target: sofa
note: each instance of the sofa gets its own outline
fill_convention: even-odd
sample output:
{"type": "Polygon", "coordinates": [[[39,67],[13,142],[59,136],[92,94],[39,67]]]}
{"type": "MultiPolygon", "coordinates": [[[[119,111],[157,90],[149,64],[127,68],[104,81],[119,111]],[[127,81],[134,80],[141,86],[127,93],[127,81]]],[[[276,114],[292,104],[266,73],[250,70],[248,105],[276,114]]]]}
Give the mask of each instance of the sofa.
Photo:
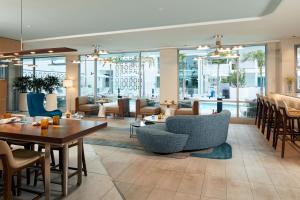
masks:
{"type": "Polygon", "coordinates": [[[139,141],[146,151],[165,154],[169,153],[173,153],[183,151],[199,150],[213,147],[218,146],[226,142],[228,133],[229,122],[231,114],[229,111],[225,110],[219,113],[210,115],[190,116],[172,116],[167,118],[165,124],[157,124],[141,127],[137,129],[137,137],[139,141]]]}
{"type": "Polygon", "coordinates": [[[136,102],[136,112],[135,116],[136,120],[139,115],[143,116],[141,117],[148,116],[158,114],[161,112],[160,107],[156,105],[155,101],[147,99],[137,99],[136,102]]]}
{"type": "Polygon", "coordinates": [[[178,103],[178,107],[175,111],[175,115],[199,115],[199,101],[195,101],[197,100],[193,101],[181,101],[178,103]]]}
{"type": "Polygon", "coordinates": [[[75,98],[75,112],[84,112],[86,114],[97,114],[97,113],[99,110],[99,105],[94,103],[94,101],[93,99],[88,97],[89,96],[80,96],[75,98]]]}

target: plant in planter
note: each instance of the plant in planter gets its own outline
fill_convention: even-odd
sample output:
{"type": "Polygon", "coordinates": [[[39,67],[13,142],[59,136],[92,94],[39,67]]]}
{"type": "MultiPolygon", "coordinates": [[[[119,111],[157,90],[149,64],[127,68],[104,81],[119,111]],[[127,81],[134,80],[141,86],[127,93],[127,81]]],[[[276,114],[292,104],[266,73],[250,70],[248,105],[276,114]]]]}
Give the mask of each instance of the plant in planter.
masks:
{"type": "Polygon", "coordinates": [[[32,80],[31,77],[27,76],[23,76],[21,77],[17,77],[13,83],[13,87],[21,93],[27,93],[27,91],[33,89],[31,88],[32,84],[32,80]]]}
{"type": "Polygon", "coordinates": [[[47,111],[56,110],[57,108],[58,103],[57,102],[57,95],[53,93],[53,92],[61,86],[61,82],[58,77],[48,75],[44,80],[44,82],[43,89],[48,93],[46,97],[46,109],[47,111]]]}
{"type": "Polygon", "coordinates": [[[52,94],[54,91],[55,90],[61,86],[61,82],[58,77],[52,76],[48,75],[50,76],[48,76],[44,79],[44,83],[43,88],[47,93],[52,94]]]}
{"type": "Polygon", "coordinates": [[[32,87],[34,92],[39,93],[41,92],[43,88],[45,83],[44,79],[40,78],[34,78],[32,82],[32,87]]]}
{"type": "Polygon", "coordinates": [[[19,111],[24,112],[28,111],[27,104],[27,92],[31,90],[32,88],[32,81],[31,77],[27,76],[23,76],[21,77],[17,77],[13,83],[13,87],[17,90],[19,91],[19,111]]]}

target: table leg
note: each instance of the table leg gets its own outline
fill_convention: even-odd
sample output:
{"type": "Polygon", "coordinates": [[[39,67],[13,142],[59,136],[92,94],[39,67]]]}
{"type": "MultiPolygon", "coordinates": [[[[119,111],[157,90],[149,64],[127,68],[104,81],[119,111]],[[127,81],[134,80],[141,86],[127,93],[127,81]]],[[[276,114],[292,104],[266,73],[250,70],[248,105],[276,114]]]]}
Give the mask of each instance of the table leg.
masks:
{"type": "Polygon", "coordinates": [[[83,138],[79,138],[78,141],[77,157],[77,174],[78,172],[77,177],[78,175],[77,184],[78,186],[81,185],[82,181],[82,160],[83,144],[83,138]]]}
{"type": "Polygon", "coordinates": [[[50,154],[51,148],[50,144],[45,144],[45,161],[44,165],[45,167],[44,171],[45,177],[45,199],[48,200],[50,199],[50,186],[51,182],[50,165],[50,154]]]}
{"type": "Polygon", "coordinates": [[[62,182],[63,186],[63,195],[66,196],[68,195],[68,179],[69,163],[69,146],[68,144],[64,144],[63,149],[63,184],[62,182]]]}

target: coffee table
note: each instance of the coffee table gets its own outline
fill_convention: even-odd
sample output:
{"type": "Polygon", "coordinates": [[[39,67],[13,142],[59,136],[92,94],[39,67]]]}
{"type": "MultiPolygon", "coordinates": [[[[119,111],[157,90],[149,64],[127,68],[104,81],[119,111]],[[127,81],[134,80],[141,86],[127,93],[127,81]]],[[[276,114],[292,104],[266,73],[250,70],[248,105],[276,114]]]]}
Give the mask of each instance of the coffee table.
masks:
{"type": "Polygon", "coordinates": [[[144,119],[146,122],[155,123],[165,123],[166,121],[167,116],[166,118],[166,116],[162,117],[164,118],[158,119],[158,115],[151,115],[153,116],[148,116],[144,117],[144,119]]]}
{"type": "Polygon", "coordinates": [[[141,120],[140,120],[130,123],[130,138],[134,137],[134,128],[137,128],[141,127],[146,126],[145,122],[141,120]]]}

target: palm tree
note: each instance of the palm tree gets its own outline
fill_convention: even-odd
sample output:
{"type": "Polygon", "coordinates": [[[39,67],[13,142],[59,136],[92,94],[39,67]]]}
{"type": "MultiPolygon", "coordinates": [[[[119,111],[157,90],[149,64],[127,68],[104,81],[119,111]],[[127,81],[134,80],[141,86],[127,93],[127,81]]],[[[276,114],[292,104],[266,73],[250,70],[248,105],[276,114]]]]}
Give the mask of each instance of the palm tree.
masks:
{"type": "Polygon", "coordinates": [[[256,50],[258,51],[253,51],[248,53],[243,56],[242,62],[248,61],[252,61],[255,62],[255,60],[259,69],[260,77],[260,95],[263,95],[263,80],[262,73],[263,67],[265,63],[265,55],[264,51],[260,50],[256,50]]]}

